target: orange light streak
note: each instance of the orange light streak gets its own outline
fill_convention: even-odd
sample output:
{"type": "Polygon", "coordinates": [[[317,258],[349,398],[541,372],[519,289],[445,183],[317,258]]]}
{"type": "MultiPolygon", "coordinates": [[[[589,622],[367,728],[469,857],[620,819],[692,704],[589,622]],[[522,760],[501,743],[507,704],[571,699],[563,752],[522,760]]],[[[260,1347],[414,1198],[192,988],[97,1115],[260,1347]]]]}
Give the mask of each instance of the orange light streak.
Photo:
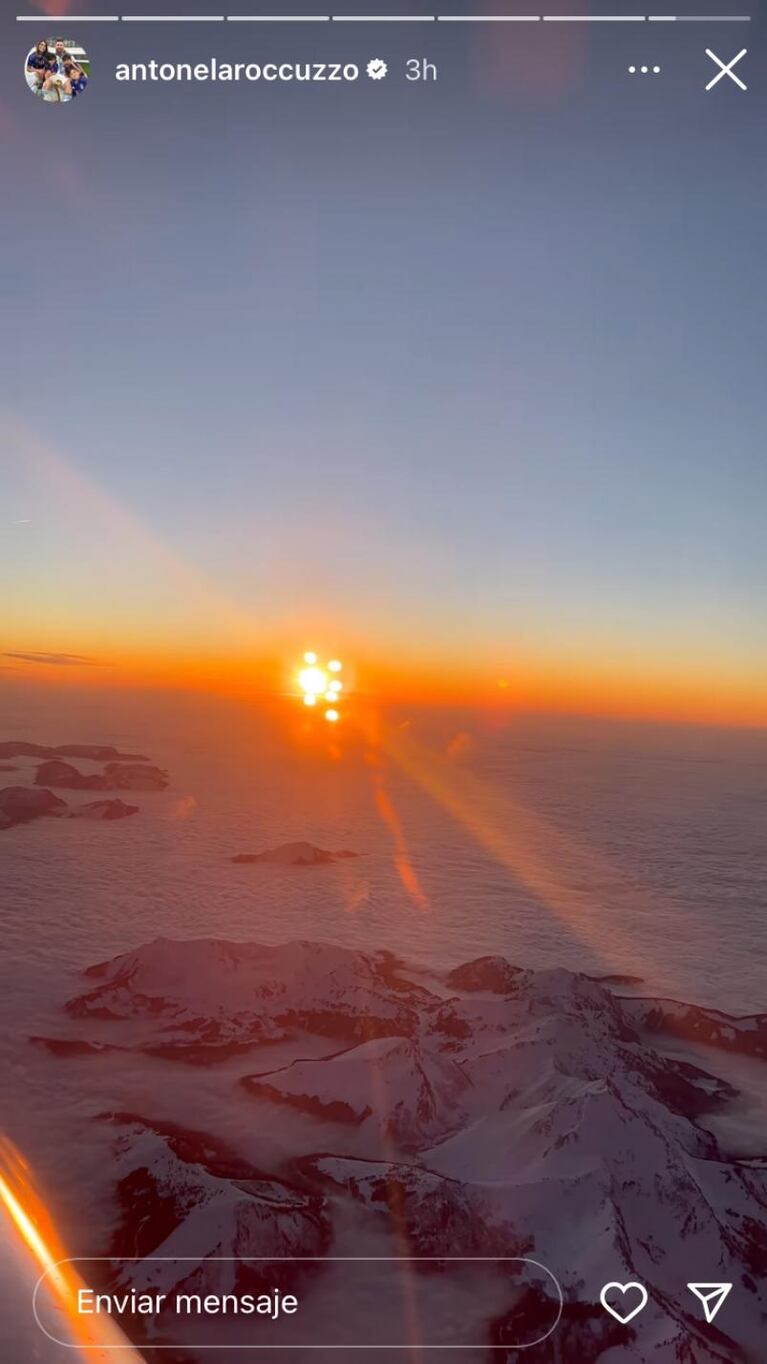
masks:
{"type": "MultiPolygon", "coordinates": [[[[77,1310],[79,1289],[88,1287],[75,1265],[69,1260],[44,1203],[34,1186],[26,1161],[8,1139],[0,1138],[0,1206],[7,1215],[9,1226],[16,1235],[19,1248],[26,1252],[41,1276],[41,1283],[37,1296],[39,1302],[43,1292],[42,1279],[49,1293],[51,1305],[63,1313],[70,1345],[79,1346],[82,1358],[90,1364],[143,1364],[142,1358],[109,1316],[82,1317],[77,1310]]],[[[35,1331],[39,1328],[32,1324],[29,1329],[35,1331]]]]}
{"type": "MultiPolygon", "coordinates": [[[[588,944],[599,958],[613,969],[625,971],[629,962],[632,972],[652,980],[658,968],[657,957],[642,946],[635,930],[639,915],[643,924],[662,922],[671,915],[678,926],[684,911],[680,905],[662,906],[656,893],[643,886],[608,858],[562,832],[554,823],[461,766],[418,745],[401,729],[389,732],[382,740],[384,751],[418,785],[461,824],[503,866],[533,893],[541,903],[570,929],[576,939],[588,944]]],[[[690,921],[689,932],[694,933],[696,926],[690,921]]]]}
{"type": "MultiPolygon", "coordinates": [[[[412,863],[404,830],[397,811],[385,788],[382,771],[375,771],[373,777],[375,802],[379,815],[391,834],[394,847],[393,861],[403,886],[411,900],[420,910],[425,911],[431,907],[412,863]]],[[[378,760],[371,758],[373,764],[378,760]]]]}

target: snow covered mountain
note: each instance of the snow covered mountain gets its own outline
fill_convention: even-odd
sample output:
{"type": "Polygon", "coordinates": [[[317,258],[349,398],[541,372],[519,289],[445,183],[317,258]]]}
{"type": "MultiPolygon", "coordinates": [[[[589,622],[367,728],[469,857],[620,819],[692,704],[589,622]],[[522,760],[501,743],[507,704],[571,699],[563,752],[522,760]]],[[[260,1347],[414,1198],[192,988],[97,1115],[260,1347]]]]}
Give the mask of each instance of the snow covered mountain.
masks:
{"type": "MultiPolygon", "coordinates": [[[[548,1267],[563,1286],[566,1307],[555,1337],[518,1355],[522,1364],[548,1360],[576,1364],[756,1364],[764,1358],[767,1318],[764,1273],[767,1262],[767,1162],[759,1151],[743,1159],[724,1151],[707,1120],[738,1105],[738,1091],[726,1072],[735,1055],[755,1064],[765,1056],[767,1017],[737,1018],[671,1001],[621,997],[609,983],[562,970],[524,971],[497,957],[477,959],[441,977],[382,954],[363,954],[320,943],[261,944],[160,939],[86,971],[89,988],[66,1006],[78,1025],[79,1050],[110,1045],[212,1065],[243,1052],[241,1071],[231,1081],[245,1102],[301,1113],[301,1147],[290,1136],[279,1169],[258,1163],[258,1132],[235,1153],[222,1153],[218,1138],[155,1122],[151,1115],[118,1115],[115,1184],[121,1219],[110,1254],[189,1254],[200,1257],[194,1280],[209,1283],[217,1274],[207,1257],[224,1254],[323,1254],[353,1217],[357,1238],[396,1236],[402,1255],[531,1255],[548,1267]],[[598,1305],[602,1283],[635,1279],[646,1285],[650,1302],[640,1317],[622,1327],[598,1305]],[[732,1281],[733,1293],[714,1324],[707,1325],[685,1284],[694,1279],[732,1281]],[[281,1041],[281,1065],[270,1064],[264,1042],[281,1041]]],[[[512,1359],[508,1320],[488,1311],[485,1359],[512,1359]]],[[[515,1331],[522,1314],[534,1339],[536,1321],[551,1319],[552,1297],[536,1288],[515,1311],[515,1331]]],[[[52,1039],[63,1057],[74,1038],[52,1039]]]]}
{"type": "Polygon", "coordinates": [[[319,943],[294,942],[275,947],[204,939],[188,941],[160,940],[88,969],[85,976],[98,983],[92,990],[71,1000],[67,1007],[73,1018],[131,1019],[146,1023],[146,1047],[174,1043],[181,1059],[186,1048],[193,1047],[196,1057],[209,1047],[212,1054],[224,1044],[248,1044],[285,1038],[304,1032],[348,1042],[384,1036],[413,1036],[421,1029],[421,1014],[438,1009],[440,1001],[427,990],[399,983],[388,954],[372,956],[319,943]]]}
{"type": "Polygon", "coordinates": [[[206,1291],[266,1290],[281,1283],[279,1266],[270,1264],[266,1280],[247,1266],[249,1256],[261,1259],[322,1255],[330,1246],[332,1227],[325,1197],[255,1168],[209,1134],[186,1130],[167,1123],[152,1123],[131,1113],[101,1115],[115,1126],[119,1134],[115,1149],[116,1193],[120,1219],[108,1253],[121,1265],[122,1278],[138,1289],[195,1291],[203,1283],[206,1291]],[[135,1256],[146,1260],[142,1265],[133,1264],[135,1256]]]}

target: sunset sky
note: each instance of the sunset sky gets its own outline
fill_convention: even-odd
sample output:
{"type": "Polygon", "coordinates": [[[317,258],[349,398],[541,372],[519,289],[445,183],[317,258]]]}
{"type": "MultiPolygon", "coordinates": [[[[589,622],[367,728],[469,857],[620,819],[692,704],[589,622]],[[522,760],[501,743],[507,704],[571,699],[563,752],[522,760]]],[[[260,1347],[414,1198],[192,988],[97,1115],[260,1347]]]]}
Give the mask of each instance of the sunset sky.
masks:
{"type": "MultiPolygon", "coordinates": [[[[0,113],[11,161],[5,208],[13,269],[4,286],[4,404],[0,506],[0,678],[16,675],[279,687],[287,660],[314,646],[355,658],[365,685],[389,695],[499,700],[533,706],[767,724],[764,328],[766,202],[756,166],[763,164],[764,96],[704,98],[697,68],[650,96],[600,72],[624,70],[625,35],[555,54],[559,78],[543,95],[494,78],[464,32],[429,36],[443,76],[436,88],[309,88],[118,86],[111,79],[116,60],[235,58],[239,44],[266,56],[369,56],[358,34],[216,34],[88,30],[92,87],[72,108],[46,108],[24,89],[21,48],[38,34],[2,29],[18,78],[5,82],[0,113]]],[[[385,55],[396,63],[408,40],[387,34],[385,55]]]]}

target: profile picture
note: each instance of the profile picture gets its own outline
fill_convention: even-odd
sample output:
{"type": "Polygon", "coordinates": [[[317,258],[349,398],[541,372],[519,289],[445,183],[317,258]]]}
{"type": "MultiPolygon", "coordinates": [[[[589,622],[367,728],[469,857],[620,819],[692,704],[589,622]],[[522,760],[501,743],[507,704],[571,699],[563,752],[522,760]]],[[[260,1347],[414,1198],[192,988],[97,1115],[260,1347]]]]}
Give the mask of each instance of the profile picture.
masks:
{"type": "Polygon", "coordinates": [[[39,39],[27,54],[25,66],[26,83],[31,92],[47,103],[67,103],[81,96],[87,89],[90,77],[90,63],[85,49],[76,41],[61,37],[39,39]]]}

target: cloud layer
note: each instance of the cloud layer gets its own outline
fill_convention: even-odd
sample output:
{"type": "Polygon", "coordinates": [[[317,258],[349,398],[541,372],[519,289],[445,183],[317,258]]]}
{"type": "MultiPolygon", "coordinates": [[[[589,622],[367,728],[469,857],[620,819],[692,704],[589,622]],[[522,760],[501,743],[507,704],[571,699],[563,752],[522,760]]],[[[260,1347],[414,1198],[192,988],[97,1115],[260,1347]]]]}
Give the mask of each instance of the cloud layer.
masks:
{"type": "Polygon", "coordinates": [[[1,657],[5,658],[40,664],[59,666],[99,666],[99,661],[91,657],[60,652],[23,652],[5,651],[1,657]]]}

